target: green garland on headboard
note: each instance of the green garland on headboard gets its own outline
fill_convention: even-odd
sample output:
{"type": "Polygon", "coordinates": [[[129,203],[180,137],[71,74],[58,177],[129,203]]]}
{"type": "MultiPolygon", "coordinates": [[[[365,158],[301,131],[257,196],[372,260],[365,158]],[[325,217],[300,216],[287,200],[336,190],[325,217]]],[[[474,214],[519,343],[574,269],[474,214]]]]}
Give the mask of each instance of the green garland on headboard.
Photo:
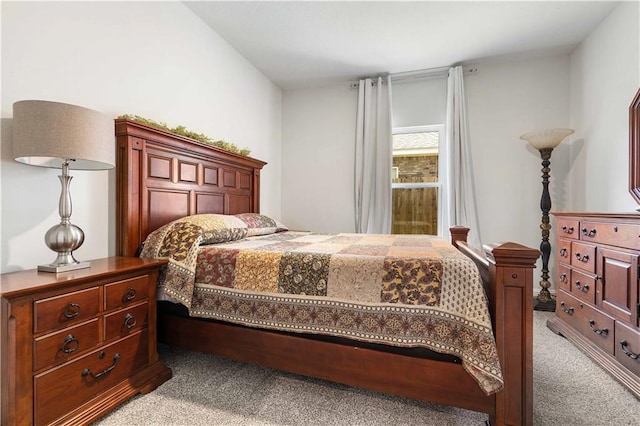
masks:
{"type": "Polygon", "coordinates": [[[183,136],[196,140],[203,143],[208,144],[227,151],[245,156],[250,156],[250,150],[246,148],[240,149],[235,144],[227,142],[223,140],[215,140],[202,133],[197,133],[190,130],[183,126],[179,126],[172,128],[162,122],[159,122],[136,115],[123,114],[117,118],[132,120],[137,122],[143,124],[163,130],[183,136]]]}

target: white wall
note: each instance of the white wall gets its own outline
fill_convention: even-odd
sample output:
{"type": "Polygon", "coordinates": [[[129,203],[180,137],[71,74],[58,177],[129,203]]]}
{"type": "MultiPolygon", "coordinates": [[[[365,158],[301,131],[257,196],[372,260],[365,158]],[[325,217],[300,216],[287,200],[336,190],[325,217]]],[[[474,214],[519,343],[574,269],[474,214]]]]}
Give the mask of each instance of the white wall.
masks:
{"type": "MultiPolygon", "coordinates": [[[[478,74],[465,75],[465,81],[475,181],[481,236],[483,243],[514,241],[533,247],[539,247],[541,236],[539,227],[541,218],[540,199],[542,190],[541,177],[541,159],[539,153],[519,137],[524,133],[547,128],[569,127],[569,55],[560,55],[519,61],[486,63],[478,65],[478,74]]],[[[566,164],[561,159],[568,147],[561,145],[553,151],[551,162],[551,181],[550,190],[553,209],[562,209],[566,202],[565,182],[566,178],[566,164]]],[[[570,143],[570,136],[564,143],[570,143]]]]}
{"type": "Polygon", "coordinates": [[[351,89],[347,83],[335,86],[285,91],[283,97],[282,186],[282,222],[292,229],[334,233],[355,231],[354,216],[354,176],[353,165],[355,156],[354,147],[357,100],[357,90],[351,89]]]}
{"type": "MultiPolygon", "coordinates": [[[[190,129],[252,149],[252,156],[268,162],[262,173],[261,207],[264,213],[280,218],[281,110],[282,92],[180,2],[2,2],[2,79],[1,242],[0,271],[5,272],[29,268],[52,261],[56,256],[44,245],[43,237],[49,227],[59,222],[57,208],[60,186],[57,177],[59,171],[27,166],[13,162],[11,152],[11,128],[12,104],[20,99],[40,99],[71,103],[101,111],[113,117],[123,114],[135,114],[174,125],[183,125],[190,129]]],[[[104,172],[75,172],[71,188],[73,203],[72,222],[83,228],[86,234],[85,244],[76,252],[77,259],[86,260],[115,254],[115,173],[104,172]]]]}
{"type": "Polygon", "coordinates": [[[440,77],[428,78],[422,80],[398,81],[392,83],[392,93],[393,127],[405,127],[427,125],[445,124],[446,118],[447,86],[447,79],[445,75],[440,77]]]}
{"type": "Polygon", "coordinates": [[[628,191],[629,128],[628,108],[640,84],[640,4],[636,2],[622,2],[581,45],[571,56],[571,126],[576,129],[576,143],[572,145],[569,161],[570,191],[568,210],[600,212],[630,212],[638,207],[628,191]]]}

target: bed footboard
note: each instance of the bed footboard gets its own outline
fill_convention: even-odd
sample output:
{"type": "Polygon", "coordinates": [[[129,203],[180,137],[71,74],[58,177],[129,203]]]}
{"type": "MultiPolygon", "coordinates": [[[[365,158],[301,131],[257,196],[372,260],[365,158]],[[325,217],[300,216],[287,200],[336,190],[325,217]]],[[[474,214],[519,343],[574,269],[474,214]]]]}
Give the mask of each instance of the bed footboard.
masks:
{"type": "Polygon", "coordinates": [[[503,370],[504,390],[496,394],[495,416],[491,416],[491,424],[503,425],[531,425],[533,417],[533,270],[540,255],[539,251],[514,243],[487,245],[483,247],[485,254],[480,253],[467,245],[468,227],[452,227],[450,231],[453,245],[473,260],[477,265],[485,282],[489,301],[489,307],[500,360],[503,370]]]}

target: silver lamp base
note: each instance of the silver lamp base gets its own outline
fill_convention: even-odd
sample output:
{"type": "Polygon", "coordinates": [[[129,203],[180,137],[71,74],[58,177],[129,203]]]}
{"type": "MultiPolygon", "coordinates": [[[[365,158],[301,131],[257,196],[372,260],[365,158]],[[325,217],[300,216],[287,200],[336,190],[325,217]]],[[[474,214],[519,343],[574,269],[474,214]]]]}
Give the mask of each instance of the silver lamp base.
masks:
{"type": "Polygon", "coordinates": [[[71,271],[79,269],[90,268],[90,262],[79,262],[74,264],[60,264],[62,265],[51,264],[39,265],[37,269],[38,271],[45,272],[59,273],[71,271]]]}
{"type": "Polygon", "coordinates": [[[62,186],[62,190],[60,198],[59,207],[61,222],[49,229],[45,235],[45,244],[58,255],[52,264],[38,265],[38,271],[60,273],[90,267],[90,262],[80,262],[75,259],[73,255],[73,251],[80,247],[84,241],[84,233],[80,227],[70,223],[71,209],[71,198],[69,190],[70,182],[72,178],[68,173],[69,169],[69,162],[74,160],[66,159],[62,165],[62,175],[58,176],[62,186]]]}

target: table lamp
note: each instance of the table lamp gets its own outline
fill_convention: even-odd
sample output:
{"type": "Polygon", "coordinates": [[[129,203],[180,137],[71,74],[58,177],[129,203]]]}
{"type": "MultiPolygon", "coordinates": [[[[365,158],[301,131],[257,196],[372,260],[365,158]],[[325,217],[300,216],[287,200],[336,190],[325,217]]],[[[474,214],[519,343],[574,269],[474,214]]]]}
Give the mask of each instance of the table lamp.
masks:
{"type": "Polygon", "coordinates": [[[57,253],[57,257],[52,263],[38,266],[39,271],[59,273],[89,267],[91,262],[78,262],[73,255],[73,251],[80,247],[84,240],[84,231],[70,222],[72,206],[69,188],[72,177],[68,174],[70,169],[83,170],[104,170],[113,168],[115,164],[114,124],[111,118],[97,111],[78,106],[62,103],[39,100],[26,100],[13,103],[13,156],[16,161],[34,166],[63,169],[59,178],[62,186],[59,204],[60,223],[49,229],[45,235],[45,242],[50,249],[57,253]]]}

